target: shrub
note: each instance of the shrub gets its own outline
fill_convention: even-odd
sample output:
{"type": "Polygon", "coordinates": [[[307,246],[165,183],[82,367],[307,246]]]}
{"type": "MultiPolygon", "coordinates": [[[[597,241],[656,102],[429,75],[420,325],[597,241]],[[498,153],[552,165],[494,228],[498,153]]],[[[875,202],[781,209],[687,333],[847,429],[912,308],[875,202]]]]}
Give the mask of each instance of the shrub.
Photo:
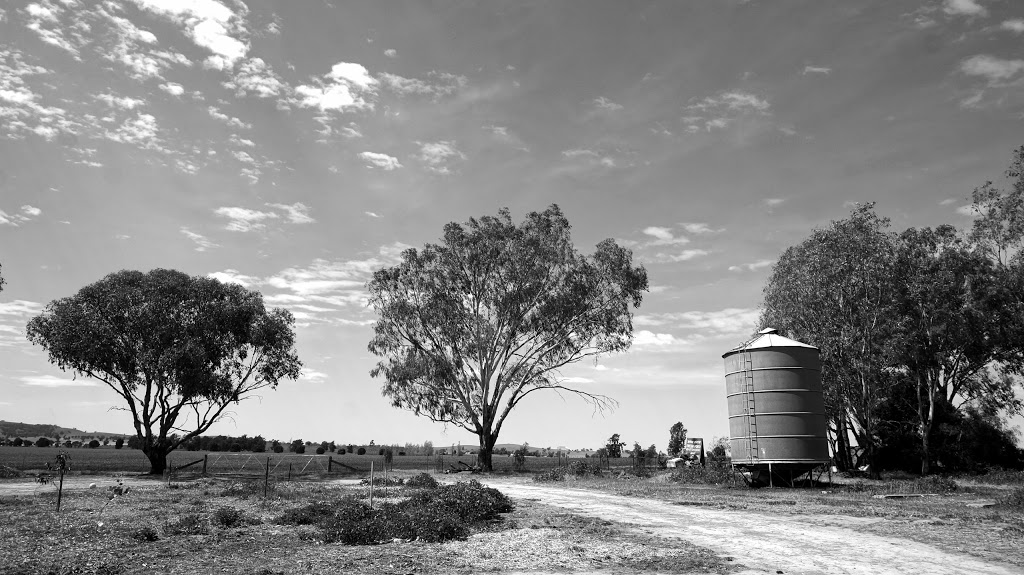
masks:
{"type": "Polygon", "coordinates": [[[693,465],[675,468],[671,475],[671,480],[680,483],[703,484],[719,485],[727,483],[732,483],[735,479],[734,474],[731,468],[725,466],[715,465],[711,465],[704,467],[697,465],[693,465]]]}
{"type": "Polygon", "coordinates": [[[158,540],[159,538],[156,532],[152,527],[145,526],[130,532],[129,537],[137,541],[144,542],[153,542],[158,540]]]}
{"type": "Polygon", "coordinates": [[[567,466],[553,468],[544,472],[534,475],[534,481],[542,482],[547,481],[564,481],[567,476],[579,478],[589,476],[602,476],[602,471],[598,463],[589,463],[581,460],[570,462],[567,466]]]}
{"type": "Polygon", "coordinates": [[[230,453],[231,452],[235,452],[236,453],[241,451],[242,449],[240,444],[236,443],[232,443],[229,448],[230,453]]]}
{"type": "Polygon", "coordinates": [[[124,439],[119,437],[115,442],[115,449],[122,449],[124,445],[124,439]]]}
{"type": "Polygon", "coordinates": [[[440,484],[431,474],[423,472],[425,473],[420,473],[412,477],[406,481],[405,485],[410,488],[425,489],[436,489],[440,484]]]}
{"type": "Polygon", "coordinates": [[[49,447],[52,443],[51,439],[44,437],[40,437],[35,441],[35,446],[40,447],[49,447]]]}
{"type": "MultiPolygon", "coordinates": [[[[306,504],[302,506],[286,510],[276,521],[276,523],[286,525],[317,525],[334,516],[337,511],[336,507],[323,500],[318,500],[306,504]]],[[[343,498],[342,502],[346,501],[350,498],[343,498]]]]}
{"type": "Polygon", "coordinates": [[[383,456],[385,453],[385,449],[381,448],[380,450],[379,448],[378,455],[379,455],[383,456]]]}
{"type": "Polygon", "coordinates": [[[100,445],[99,441],[98,441],[94,439],[89,442],[88,447],[92,449],[98,448],[100,445]]]}
{"type": "Polygon", "coordinates": [[[244,524],[244,516],[242,512],[237,509],[232,507],[225,506],[217,509],[213,515],[213,521],[220,526],[229,528],[238,526],[244,524]]]}
{"type": "Polygon", "coordinates": [[[362,447],[359,447],[357,451],[357,455],[365,455],[366,451],[366,449],[362,447]]]}
{"type": "Polygon", "coordinates": [[[315,453],[318,455],[322,455],[325,453],[325,449],[321,446],[316,448],[315,453]]]}
{"type": "Polygon", "coordinates": [[[276,453],[282,453],[284,450],[283,446],[279,444],[275,444],[272,448],[273,452],[276,453]]]}
{"type": "MultiPolygon", "coordinates": [[[[226,486],[219,494],[223,497],[236,497],[244,500],[253,497],[261,496],[264,491],[264,483],[259,480],[250,480],[248,481],[234,482],[226,486]]],[[[274,483],[268,485],[268,491],[274,491],[274,483]]]]}
{"type": "Polygon", "coordinates": [[[926,493],[942,493],[946,494],[956,492],[959,486],[952,478],[936,475],[929,475],[915,480],[915,491],[926,493]]]}
{"type": "Polygon", "coordinates": [[[206,535],[209,531],[207,523],[197,514],[186,514],[174,520],[169,520],[163,525],[163,530],[166,535],[206,535]]]}
{"type": "Polygon", "coordinates": [[[209,447],[209,451],[214,452],[219,452],[221,448],[219,444],[217,443],[211,443],[209,447]]]}
{"type": "MultiPolygon", "coordinates": [[[[378,486],[402,486],[405,482],[401,477],[387,477],[385,482],[385,477],[382,475],[375,475],[373,479],[373,485],[378,486]]],[[[367,486],[370,484],[370,480],[365,478],[360,481],[360,485],[367,486]]]]}
{"type": "Polygon", "coordinates": [[[513,511],[515,507],[509,498],[496,489],[485,487],[476,480],[448,485],[442,485],[435,489],[414,494],[410,497],[409,502],[414,506],[434,506],[445,509],[468,522],[473,522],[495,518],[498,514],[513,511]]]}
{"type": "Polygon", "coordinates": [[[293,447],[293,449],[294,453],[299,454],[304,454],[305,452],[306,446],[301,444],[293,447]]]}
{"type": "Polygon", "coordinates": [[[453,513],[447,507],[433,505],[433,506],[414,507],[409,510],[407,515],[417,539],[429,542],[441,542],[456,539],[465,539],[469,534],[469,526],[458,516],[453,513]]]}
{"type": "Polygon", "coordinates": [[[1024,487],[1017,487],[1000,499],[1000,503],[1007,506],[1024,509],[1024,487]]]}

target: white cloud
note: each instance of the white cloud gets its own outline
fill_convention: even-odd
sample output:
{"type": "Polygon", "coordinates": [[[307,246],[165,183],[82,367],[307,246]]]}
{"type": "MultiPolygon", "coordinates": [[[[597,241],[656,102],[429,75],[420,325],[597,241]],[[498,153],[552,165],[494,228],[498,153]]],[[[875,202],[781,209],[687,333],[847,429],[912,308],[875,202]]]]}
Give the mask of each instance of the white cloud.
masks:
{"type": "Polygon", "coordinates": [[[1024,60],[1007,60],[988,55],[977,55],[962,61],[960,68],[963,73],[968,75],[984,77],[991,83],[1007,80],[1024,71],[1024,60]]]}
{"type": "Polygon", "coordinates": [[[762,204],[767,207],[769,211],[778,206],[784,203],[787,200],[783,198],[766,198],[762,200],[762,204]]]}
{"type": "Polygon", "coordinates": [[[208,274],[206,275],[223,283],[234,283],[247,288],[251,286],[259,284],[260,280],[256,277],[243,274],[236,270],[230,269],[208,274]]]}
{"type": "Polygon", "coordinates": [[[638,315],[634,319],[634,324],[638,326],[656,327],[663,326],[671,326],[677,329],[696,331],[703,335],[715,337],[729,335],[749,334],[757,324],[759,312],[756,308],[725,308],[720,310],[708,311],[693,311],[638,315]]]}
{"type": "Polygon", "coordinates": [[[159,84],[160,89],[169,94],[176,97],[181,96],[184,92],[184,88],[179,84],[171,82],[159,84]]]}
{"type": "Polygon", "coordinates": [[[199,252],[203,252],[212,247],[217,247],[219,246],[205,237],[197,233],[191,231],[186,227],[181,227],[180,232],[191,240],[196,244],[195,251],[199,252]]]}
{"type": "Polygon", "coordinates": [[[232,134],[229,138],[229,142],[234,145],[239,146],[250,147],[255,147],[255,143],[251,140],[239,137],[237,134],[232,134]]]}
{"type": "Polygon", "coordinates": [[[35,315],[39,314],[43,309],[43,304],[25,300],[14,300],[9,302],[0,302],[0,316],[8,315],[19,316],[19,317],[35,315]]]}
{"type": "Polygon", "coordinates": [[[289,91],[289,87],[261,58],[252,58],[242,63],[232,78],[222,83],[226,88],[234,91],[236,96],[240,97],[251,94],[261,98],[272,98],[281,96],[289,91]]]}
{"type": "Polygon", "coordinates": [[[658,253],[653,257],[653,261],[661,263],[676,263],[686,261],[709,254],[708,251],[701,249],[689,249],[676,253],[658,253]]]}
{"type": "Polygon", "coordinates": [[[225,5],[213,0],[190,0],[186,1],[168,0],[134,0],[137,5],[154,13],[166,17],[185,29],[186,34],[198,45],[213,53],[206,60],[207,67],[223,70],[232,68],[237,61],[245,56],[249,48],[247,43],[235,37],[245,35],[244,20],[245,4],[234,4],[243,14],[237,14],[225,5]]]}
{"type": "Polygon", "coordinates": [[[21,211],[25,214],[30,217],[35,217],[39,216],[42,212],[39,208],[29,205],[21,205],[21,211]]]}
{"type": "Polygon", "coordinates": [[[358,154],[358,156],[366,162],[370,166],[380,168],[386,171],[390,171],[402,167],[397,158],[386,154],[366,151],[358,154]]]}
{"type": "Polygon", "coordinates": [[[669,346],[675,344],[679,341],[672,334],[666,333],[655,333],[648,330],[639,330],[634,333],[633,346],[638,347],[656,347],[669,346]]]}
{"type": "Polygon", "coordinates": [[[950,205],[956,202],[958,200],[955,198],[947,198],[940,201],[938,205],[945,206],[950,205]]]}
{"type": "Polygon", "coordinates": [[[745,271],[755,271],[772,266],[775,262],[772,260],[763,259],[755,262],[730,266],[727,270],[736,272],[745,271]]]}
{"type": "Polygon", "coordinates": [[[965,216],[974,217],[980,214],[978,210],[972,203],[967,205],[962,205],[956,209],[956,213],[965,216]]]}
{"type": "Polygon", "coordinates": [[[986,16],[988,13],[987,9],[980,4],[977,0],[945,0],[943,7],[944,12],[949,15],[976,16],[986,16]]]}
{"type": "MultiPolygon", "coordinates": [[[[75,59],[79,59],[79,49],[71,43],[66,36],[64,28],[61,24],[60,18],[65,12],[64,8],[48,0],[41,0],[40,2],[27,5],[24,10],[25,17],[27,22],[26,27],[36,33],[41,41],[66,51],[72,55],[75,59]]],[[[81,42],[81,37],[77,36],[76,41],[81,42]]]]}
{"type": "Polygon", "coordinates": [[[390,58],[396,58],[398,55],[397,50],[393,49],[388,49],[384,51],[385,56],[389,57],[390,58]]]}
{"type": "Polygon", "coordinates": [[[435,173],[442,174],[448,174],[452,173],[451,164],[457,161],[466,159],[465,155],[457,149],[454,141],[439,141],[437,142],[417,142],[420,147],[420,153],[419,158],[425,165],[427,169],[435,173]]]}
{"type": "Polygon", "coordinates": [[[374,212],[369,211],[365,211],[364,214],[370,217],[375,218],[382,218],[382,216],[374,212]]]}
{"type": "Polygon", "coordinates": [[[19,213],[8,214],[0,209],[0,225],[9,225],[16,228],[21,223],[29,222],[43,213],[40,209],[30,205],[22,205],[19,213]]]}
{"type": "Polygon", "coordinates": [[[804,75],[813,74],[819,74],[826,75],[831,74],[832,68],[828,67],[823,67],[808,65],[804,67],[803,73],[804,75]]]}
{"type": "Polygon", "coordinates": [[[113,131],[107,131],[105,135],[110,140],[156,150],[164,150],[157,135],[158,128],[155,117],[149,114],[138,113],[135,118],[127,119],[113,131]]]}
{"type": "Polygon", "coordinates": [[[324,373],[307,367],[302,369],[300,379],[301,380],[317,383],[325,381],[328,376],[324,373]]]}
{"type": "Polygon", "coordinates": [[[1000,28],[1017,34],[1024,34],[1024,19],[1013,19],[1004,21],[1000,24],[1000,28]]]}
{"type": "Polygon", "coordinates": [[[298,97],[291,102],[302,107],[315,107],[321,110],[338,110],[343,111],[349,108],[360,109],[373,109],[372,97],[376,95],[377,80],[371,77],[364,66],[354,63],[340,62],[332,67],[331,71],[322,78],[316,78],[313,85],[300,85],[294,90],[298,97]]]}
{"type": "Polygon", "coordinates": [[[104,102],[110,107],[117,108],[123,110],[131,110],[144,104],[144,100],[123,96],[118,96],[108,93],[106,94],[100,94],[92,96],[95,99],[104,102]]]}
{"type": "Polygon", "coordinates": [[[592,383],[595,381],[589,378],[576,376],[570,377],[563,377],[558,380],[559,384],[583,384],[592,383]]]}
{"type": "Polygon", "coordinates": [[[644,245],[676,245],[689,243],[689,239],[685,237],[676,237],[670,229],[665,227],[660,227],[652,226],[644,229],[643,233],[656,239],[644,245]]]}
{"type": "Polygon", "coordinates": [[[226,218],[230,221],[224,228],[230,231],[247,232],[261,229],[265,226],[264,221],[279,218],[278,214],[273,212],[264,212],[238,207],[220,207],[214,211],[215,215],[226,218]]]}
{"type": "Polygon", "coordinates": [[[679,224],[686,232],[696,235],[718,233],[724,231],[723,229],[712,229],[707,223],[699,222],[692,222],[688,223],[684,222],[679,224]]]}
{"type": "Polygon", "coordinates": [[[770,103],[765,99],[751,93],[740,91],[727,91],[692,102],[686,107],[687,114],[680,119],[687,125],[686,132],[695,133],[702,131],[709,132],[717,130],[722,130],[742,119],[770,116],[770,103]]]}
{"type": "Polygon", "coordinates": [[[40,376],[24,376],[19,379],[23,385],[52,388],[61,387],[87,387],[96,386],[95,382],[84,377],[79,377],[75,379],[57,377],[50,375],[44,375],[40,376]]]}
{"type": "Polygon", "coordinates": [[[232,117],[223,113],[215,106],[209,106],[207,110],[210,116],[224,123],[231,128],[240,129],[252,129],[252,124],[245,123],[236,117],[232,117]]]}
{"type": "Polygon", "coordinates": [[[283,204],[268,203],[267,206],[286,212],[286,217],[288,222],[294,224],[304,224],[313,223],[316,221],[309,214],[309,207],[302,203],[297,203],[289,205],[283,204]]]}
{"type": "Polygon", "coordinates": [[[453,94],[466,85],[467,80],[464,76],[435,72],[430,72],[428,80],[424,80],[412,78],[406,78],[392,73],[382,73],[378,75],[382,86],[402,96],[417,95],[430,95],[436,98],[453,94]]]}
{"type": "Polygon", "coordinates": [[[601,96],[593,100],[594,105],[599,109],[613,112],[615,111],[622,110],[623,106],[614,102],[603,96],[601,96]]]}

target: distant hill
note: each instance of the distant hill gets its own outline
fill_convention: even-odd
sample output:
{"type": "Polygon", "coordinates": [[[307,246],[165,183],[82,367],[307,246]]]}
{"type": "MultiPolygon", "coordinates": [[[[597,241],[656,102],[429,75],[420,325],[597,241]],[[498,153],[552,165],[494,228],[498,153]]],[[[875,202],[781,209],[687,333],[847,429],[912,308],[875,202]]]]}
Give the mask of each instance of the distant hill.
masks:
{"type": "Polygon", "coordinates": [[[12,422],[0,420],[0,436],[15,437],[45,437],[52,438],[59,434],[62,436],[85,436],[89,437],[102,436],[115,437],[127,434],[100,432],[96,431],[90,432],[85,431],[74,428],[68,428],[52,424],[37,424],[17,422],[12,422]]]}

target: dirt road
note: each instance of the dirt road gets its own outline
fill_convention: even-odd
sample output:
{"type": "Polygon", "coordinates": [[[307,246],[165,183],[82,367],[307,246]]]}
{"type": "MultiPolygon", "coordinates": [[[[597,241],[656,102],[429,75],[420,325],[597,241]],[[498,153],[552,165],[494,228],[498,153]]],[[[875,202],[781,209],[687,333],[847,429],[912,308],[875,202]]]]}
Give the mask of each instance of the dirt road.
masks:
{"type": "Polygon", "coordinates": [[[658,501],[624,497],[592,491],[519,484],[496,479],[488,483],[514,498],[529,498],[585,515],[626,524],[667,539],[679,538],[735,558],[736,562],[750,568],[742,573],[801,575],[867,574],[976,575],[1019,575],[1019,569],[983,562],[978,559],[907,540],[888,538],[853,530],[849,526],[857,522],[871,522],[879,519],[840,516],[768,515],[672,505],[658,501]]]}

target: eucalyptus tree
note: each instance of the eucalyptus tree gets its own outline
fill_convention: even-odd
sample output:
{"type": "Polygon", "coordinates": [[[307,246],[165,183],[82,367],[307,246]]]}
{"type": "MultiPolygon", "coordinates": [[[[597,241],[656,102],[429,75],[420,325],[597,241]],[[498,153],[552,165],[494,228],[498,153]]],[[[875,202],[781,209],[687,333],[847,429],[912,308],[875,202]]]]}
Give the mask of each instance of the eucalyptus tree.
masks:
{"type": "Polygon", "coordinates": [[[848,439],[853,434],[861,452],[858,463],[872,463],[879,432],[876,410],[887,397],[886,390],[894,381],[887,367],[890,335],[895,328],[892,304],[898,286],[892,281],[895,261],[894,236],[888,231],[889,220],[876,215],[873,203],[856,205],[847,219],[832,222],[828,228],[814,230],[806,240],[786,250],[775,265],[764,290],[760,327],[775,327],[820,349],[822,364],[822,380],[830,431],[837,463],[842,469],[855,465],[848,439]]]}
{"type": "Polygon", "coordinates": [[[644,267],[632,265],[632,253],[609,239],[601,242],[591,256],[580,255],[570,239],[570,224],[556,204],[541,212],[531,212],[520,225],[514,224],[507,208],[496,215],[445,225],[441,243],[404,251],[400,264],[378,270],[368,284],[370,306],[379,314],[368,350],[381,358],[370,376],[383,378],[382,392],[394,405],[436,421],[455,425],[477,435],[479,442],[478,465],[490,471],[492,451],[504,422],[514,408],[535,391],[562,391],[577,395],[601,410],[615,406],[613,399],[575,387],[559,370],[582,359],[627,350],[632,340],[632,310],[638,306],[649,285],[644,267]]]}
{"type": "Polygon", "coordinates": [[[113,273],[79,290],[75,295],[50,302],[41,314],[27,324],[28,339],[48,352],[50,361],[62,369],[103,382],[122,400],[122,410],[130,412],[136,435],[128,445],[140,448],[148,457],[153,475],[164,472],[167,454],[207,430],[224,415],[227,408],[265,388],[275,388],[282,379],[297,379],[302,367],[294,348],[293,317],[283,309],[266,310],[259,292],[205,277],[192,277],[178,271],[158,269],[145,273],[130,270],[113,273]]]}

